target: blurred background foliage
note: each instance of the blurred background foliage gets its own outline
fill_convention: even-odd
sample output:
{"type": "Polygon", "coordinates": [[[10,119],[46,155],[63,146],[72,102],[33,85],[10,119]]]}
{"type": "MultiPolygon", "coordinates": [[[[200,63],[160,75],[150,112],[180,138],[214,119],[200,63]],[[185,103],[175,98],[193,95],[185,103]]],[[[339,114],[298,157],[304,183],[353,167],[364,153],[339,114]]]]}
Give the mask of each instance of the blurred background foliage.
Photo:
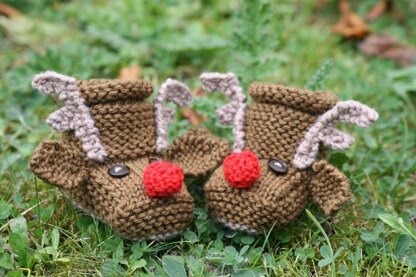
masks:
{"type": "Polygon", "coordinates": [[[155,1],[128,0],[112,1],[97,0],[91,1],[7,0],[0,2],[0,275],[16,276],[33,275],[101,275],[179,276],[186,274],[193,276],[225,276],[328,275],[398,275],[414,276],[416,263],[415,199],[416,165],[416,70],[413,53],[416,42],[416,3],[410,0],[382,1],[375,0],[355,1],[286,0],[272,1],[213,0],[155,1]],[[30,87],[32,75],[47,70],[54,70],[80,79],[97,78],[144,78],[152,81],[156,90],[167,77],[179,78],[195,91],[195,99],[191,109],[179,111],[170,131],[172,139],[182,134],[193,124],[202,125],[221,137],[232,140],[230,128],[218,125],[214,110],[227,100],[217,95],[204,95],[197,77],[204,71],[235,72],[246,89],[251,81],[265,81],[300,87],[333,91],[342,99],[355,99],[375,108],[380,112],[380,120],[368,130],[344,126],[358,139],[353,148],[345,153],[331,152],[330,160],[350,177],[354,196],[350,204],[335,218],[326,218],[313,206],[308,207],[315,216],[305,214],[297,221],[284,228],[259,237],[230,232],[209,220],[202,194],[203,180],[190,180],[188,185],[196,198],[195,223],[179,238],[171,242],[138,242],[124,241],[106,226],[77,211],[64,199],[58,190],[36,179],[27,169],[27,164],[34,147],[43,139],[59,136],[45,124],[45,117],[59,106],[49,98],[41,95],[30,87]],[[343,24],[336,35],[333,30],[339,20],[356,22],[358,31],[352,37],[343,24]],[[377,33],[388,34],[379,41],[375,50],[364,44],[377,33]],[[370,20],[370,12],[384,3],[393,3],[394,7],[386,8],[370,20]],[[392,50],[387,53],[380,50],[389,38],[392,50]],[[347,2],[354,12],[354,16],[341,6],[347,2]],[[369,50],[375,51],[374,57],[366,57],[369,50]]]}

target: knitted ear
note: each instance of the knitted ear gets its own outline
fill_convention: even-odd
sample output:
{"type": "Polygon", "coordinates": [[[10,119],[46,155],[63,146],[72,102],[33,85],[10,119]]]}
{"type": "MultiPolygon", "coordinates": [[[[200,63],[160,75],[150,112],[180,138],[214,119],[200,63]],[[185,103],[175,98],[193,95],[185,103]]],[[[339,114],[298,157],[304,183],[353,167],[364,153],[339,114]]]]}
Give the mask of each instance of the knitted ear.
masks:
{"type": "Polygon", "coordinates": [[[351,194],[349,181],[347,177],[335,167],[324,160],[320,160],[312,165],[312,169],[315,174],[313,176],[310,183],[310,188],[313,201],[323,210],[326,215],[333,215],[337,213],[344,203],[350,199],[351,194]]]}
{"type": "Polygon", "coordinates": [[[246,98],[242,88],[236,76],[232,73],[220,74],[222,73],[202,73],[200,78],[203,88],[210,92],[217,91],[221,91],[225,95],[231,99],[231,103],[225,105],[217,110],[217,115],[221,123],[224,124],[233,125],[234,144],[233,147],[234,152],[240,152],[244,149],[245,143],[244,123],[246,104],[246,98]]]}
{"type": "Polygon", "coordinates": [[[30,162],[30,170],[41,179],[46,182],[65,189],[71,189],[79,185],[86,176],[86,171],[82,153],[81,153],[74,148],[72,148],[59,141],[43,141],[37,148],[34,153],[30,162]]]}
{"type": "Polygon", "coordinates": [[[185,175],[191,176],[193,177],[205,175],[219,166],[219,165],[230,152],[228,142],[212,135],[208,131],[201,129],[192,129],[187,133],[174,141],[167,151],[166,155],[168,160],[179,165],[182,169],[185,175]]]}
{"type": "Polygon", "coordinates": [[[94,125],[94,121],[87,106],[86,107],[85,101],[81,95],[75,78],[50,71],[35,75],[32,81],[32,86],[41,92],[47,94],[51,94],[57,96],[61,102],[63,102],[65,106],[51,114],[47,119],[47,123],[53,128],[58,131],[62,131],[75,130],[75,136],[81,141],[82,147],[89,159],[99,161],[103,161],[107,154],[100,140],[99,131],[94,125]]]}
{"type": "Polygon", "coordinates": [[[192,101],[192,94],[190,90],[183,84],[178,81],[171,79],[167,79],[161,86],[157,96],[154,101],[154,105],[157,137],[156,141],[157,147],[157,152],[160,153],[164,152],[167,148],[168,144],[168,127],[173,119],[175,112],[173,109],[164,106],[165,102],[174,102],[176,105],[181,107],[189,105],[192,101]]]}
{"type": "Polygon", "coordinates": [[[338,102],[333,108],[321,115],[307,132],[304,138],[298,147],[295,154],[293,162],[294,166],[300,169],[304,169],[310,166],[315,161],[319,151],[319,146],[320,142],[334,149],[345,150],[351,146],[354,140],[351,136],[334,128],[333,125],[338,122],[352,123],[361,127],[367,127],[377,120],[378,116],[376,111],[356,101],[349,100],[349,101],[338,102]]]}

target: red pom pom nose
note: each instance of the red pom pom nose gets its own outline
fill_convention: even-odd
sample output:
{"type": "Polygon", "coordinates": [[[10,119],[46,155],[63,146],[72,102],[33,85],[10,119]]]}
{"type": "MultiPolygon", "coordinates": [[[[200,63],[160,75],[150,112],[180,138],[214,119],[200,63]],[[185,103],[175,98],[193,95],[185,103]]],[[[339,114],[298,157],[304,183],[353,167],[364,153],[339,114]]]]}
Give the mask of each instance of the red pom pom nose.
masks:
{"type": "Polygon", "coordinates": [[[260,164],[258,159],[255,154],[248,150],[246,150],[240,153],[233,153],[227,157],[224,161],[223,165],[224,175],[229,184],[234,187],[239,188],[249,188],[260,176],[260,164]]]}
{"type": "Polygon", "coordinates": [[[144,175],[144,186],[146,193],[149,197],[168,197],[175,193],[179,192],[181,189],[183,184],[184,178],[183,172],[179,166],[163,161],[158,161],[150,164],[145,168],[144,175]]]}

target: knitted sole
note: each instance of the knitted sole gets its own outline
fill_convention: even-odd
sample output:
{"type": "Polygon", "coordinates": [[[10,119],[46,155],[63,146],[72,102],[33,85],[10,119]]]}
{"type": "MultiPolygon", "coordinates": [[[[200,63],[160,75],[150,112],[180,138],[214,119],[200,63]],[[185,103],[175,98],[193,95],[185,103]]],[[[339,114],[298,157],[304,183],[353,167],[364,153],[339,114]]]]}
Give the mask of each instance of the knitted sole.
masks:
{"type": "Polygon", "coordinates": [[[230,223],[223,219],[219,218],[217,218],[216,221],[233,230],[238,231],[243,231],[251,234],[256,235],[260,234],[260,232],[256,230],[250,228],[246,226],[240,224],[236,224],[230,223]]]}
{"type": "Polygon", "coordinates": [[[152,240],[161,241],[165,241],[176,237],[184,230],[180,230],[180,231],[171,232],[157,235],[151,237],[150,239],[152,240]]]}

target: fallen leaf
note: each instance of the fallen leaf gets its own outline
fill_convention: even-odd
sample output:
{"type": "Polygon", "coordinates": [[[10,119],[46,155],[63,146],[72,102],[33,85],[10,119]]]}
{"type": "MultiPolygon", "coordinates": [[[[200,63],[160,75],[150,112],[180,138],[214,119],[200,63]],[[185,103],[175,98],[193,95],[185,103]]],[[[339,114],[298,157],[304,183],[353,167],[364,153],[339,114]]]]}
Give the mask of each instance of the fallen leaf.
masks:
{"type": "Polygon", "coordinates": [[[402,66],[408,66],[416,63],[416,48],[402,44],[394,37],[388,34],[374,34],[367,37],[364,41],[359,44],[359,49],[364,55],[368,57],[375,56],[382,58],[389,59],[393,60],[402,66]]]}
{"type": "Polygon", "coordinates": [[[318,9],[322,9],[327,3],[329,1],[325,0],[318,0],[316,4],[316,8],[318,9]]]}
{"type": "Polygon", "coordinates": [[[369,11],[365,17],[366,22],[367,21],[373,21],[377,19],[383,15],[387,13],[389,13],[398,20],[402,22],[405,18],[405,14],[402,11],[398,10],[394,4],[394,0],[380,0],[377,4],[373,6],[373,8],[369,11]]]}
{"type": "Polygon", "coordinates": [[[373,6],[373,7],[367,14],[365,18],[368,21],[372,21],[380,17],[388,11],[391,10],[392,6],[393,5],[391,1],[387,0],[380,0],[377,4],[373,6]]]}
{"type": "Polygon", "coordinates": [[[334,32],[339,34],[348,39],[359,39],[363,38],[369,34],[370,30],[369,28],[363,19],[353,12],[351,10],[349,2],[346,0],[342,0],[339,5],[339,9],[341,13],[341,17],[333,28],[334,32]]]}
{"type": "Polygon", "coordinates": [[[194,109],[187,107],[186,107],[182,109],[182,115],[189,121],[191,125],[199,125],[203,122],[205,121],[205,116],[201,114],[197,111],[194,109]]]}
{"type": "Polygon", "coordinates": [[[129,66],[121,69],[119,73],[118,79],[123,80],[136,80],[141,78],[142,74],[142,69],[137,64],[133,64],[129,66]]]}
{"type": "Polygon", "coordinates": [[[204,97],[205,95],[205,93],[203,89],[201,88],[203,87],[197,87],[193,90],[193,94],[200,97],[204,97]]]}
{"type": "Polygon", "coordinates": [[[365,55],[370,56],[378,55],[382,53],[388,49],[388,48],[397,43],[396,39],[392,36],[387,34],[374,34],[372,35],[367,37],[363,42],[359,44],[359,48],[365,55]]]}
{"type": "Polygon", "coordinates": [[[395,8],[392,12],[393,17],[397,19],[398,21],[403,22],[406,20],[406,16],[404,12],[400,10],[396,9],[395,8]]]}
{"type": "Polygon", "coordinates": [[[6,16],[6,17],[10,17],[17,16],[21,15],[21,11],[20,13],[18,10],[11,6],[3,3],[0,3],[0,14],[2,14],[6,16]]]}

